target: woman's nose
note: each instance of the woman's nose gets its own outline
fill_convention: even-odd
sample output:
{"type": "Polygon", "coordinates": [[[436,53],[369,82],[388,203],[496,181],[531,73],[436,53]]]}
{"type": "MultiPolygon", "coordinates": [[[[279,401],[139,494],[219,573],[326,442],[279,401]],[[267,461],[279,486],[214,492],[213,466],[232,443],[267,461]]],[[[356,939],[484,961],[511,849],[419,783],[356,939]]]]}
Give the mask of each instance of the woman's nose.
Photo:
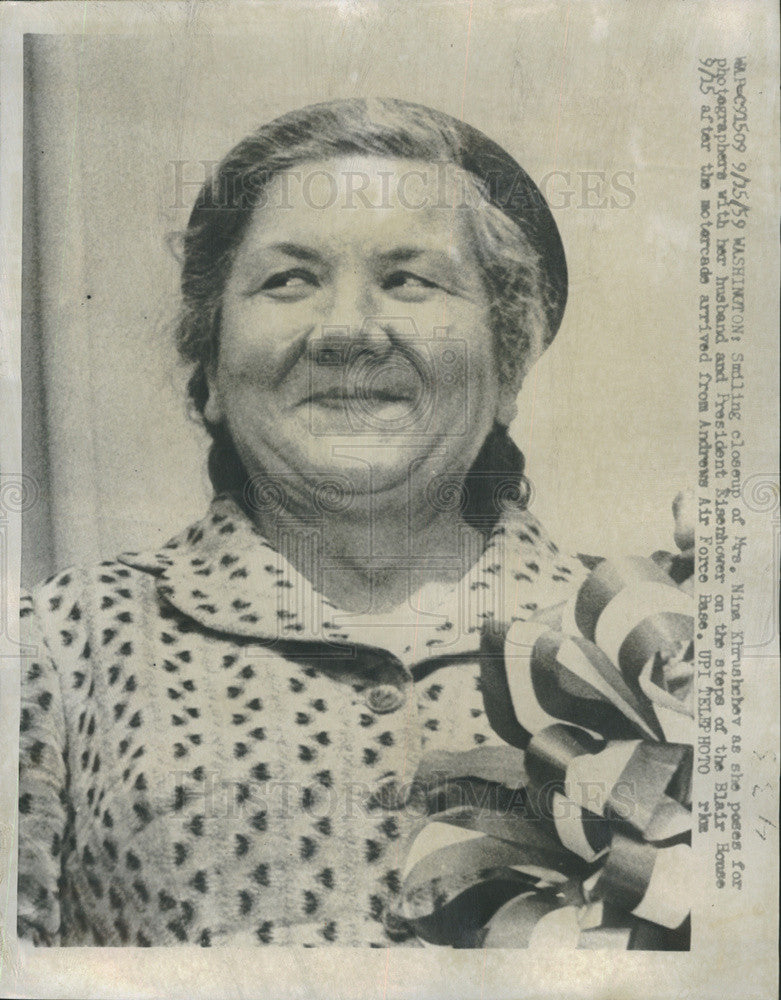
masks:
{"type": "Polygon", "coordinates": [[[347,274],[334,281],[328,303],[322,319],[321,335],[325,338],[337,338],[379,346],[387,346],[390,341],[391,318],[380,316],[381,307],[379,291],[368,276],[357,274],[347,274]]]}

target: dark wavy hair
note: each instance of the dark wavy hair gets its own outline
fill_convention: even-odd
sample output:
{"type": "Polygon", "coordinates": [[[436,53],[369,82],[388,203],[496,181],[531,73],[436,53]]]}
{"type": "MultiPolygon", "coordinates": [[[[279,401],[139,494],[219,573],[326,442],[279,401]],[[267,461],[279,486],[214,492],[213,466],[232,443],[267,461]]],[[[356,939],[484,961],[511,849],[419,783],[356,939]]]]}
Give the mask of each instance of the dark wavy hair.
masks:
{"type": "MultiPolygon", "coordinates": [[[[290,112],[261,127],[229,151],[199,193],[185,231],[180,237],[182,303],[176,325],[176,344],[181,358],[193,366],[187,387],[191,409],[210,434],[209,474],[216,493],[231,493],[245,504],[247,477],[226,427],[210,423],[203,415],[208,396],[207,372],[218,356],[222,295],[237,251],[269,181],[279,173],[308,162],[362,155],[451,164],[462,169],[472,190],[469,213],[475,254],[490,301],[490,314],[500,378],[517,384],[556,334],[566,300],[567,282],[566,264],[558,230],[541,193],[520,166],[503,149],[474,128],[443,113],[418,105],[391,99],[331,101],[290,112]]],[[[523,457],[501,424],[495,424],[463,485],[466,492],[462,506],[464,519],[487,531],[498,517],[496,496],[512,493],[511,484],[521,484],[516,503],[524,505],[523,457]]]]}

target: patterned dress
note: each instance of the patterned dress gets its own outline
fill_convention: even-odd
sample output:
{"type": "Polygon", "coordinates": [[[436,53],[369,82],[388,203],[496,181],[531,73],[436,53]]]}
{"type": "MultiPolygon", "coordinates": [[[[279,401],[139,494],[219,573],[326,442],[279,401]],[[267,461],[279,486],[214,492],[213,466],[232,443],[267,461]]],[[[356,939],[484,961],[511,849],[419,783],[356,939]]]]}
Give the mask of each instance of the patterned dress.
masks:
{"type": "MultiPolygon", "coordinates": [[[[423,824],[432,795],[441,795],[450,774],[488,775],[506,747],[487,722],[480,689],[478,655],[481,631],[491,620],[515,621],[567,599],[585,576],[580,562],[562,556],[527,511],[504,516],[477,558],[465,560],[448,587],[422,587],[412,606],[385,616],[346,614],[322,598],[306,578],[260,533],[233,500],[218,496],[205,518],[152,554],[131,553],[93,567],[66,570],[36,588],[23,601],[23,629],[18,920],[19,935],[42,945],[258,944],[386,946],[419,942],[394,909],[410,843],[423,824]]],[[[520,771],[500,779],[510,791],[524,781],[520,771]]]]}

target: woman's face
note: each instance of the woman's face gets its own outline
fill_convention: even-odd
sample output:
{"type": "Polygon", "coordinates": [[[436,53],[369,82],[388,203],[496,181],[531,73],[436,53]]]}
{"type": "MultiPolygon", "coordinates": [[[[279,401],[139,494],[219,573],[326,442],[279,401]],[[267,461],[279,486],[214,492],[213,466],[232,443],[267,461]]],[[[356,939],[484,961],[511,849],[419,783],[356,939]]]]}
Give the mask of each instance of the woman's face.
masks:
{"type": "Polygon", "coordinates": [[[467,471],[496,418],[509,423],[516,389],[500,385],[486,293],[471,248],[468,208],[452,209],[458,198],[455,173],[449,170],[445,191],[434,164],[365,157],[311,163],[276,176],[269,184],[238,249],[224,290],[218,359],[209,376],[210,395],[204,415],[212,422],[225,422],[248,473],[283,477],[288,493],[295,494],[330,476],[346,477],[356,497],[372,495],[374,504],[422,494],[426,484],[440,472],[467,471]]]}

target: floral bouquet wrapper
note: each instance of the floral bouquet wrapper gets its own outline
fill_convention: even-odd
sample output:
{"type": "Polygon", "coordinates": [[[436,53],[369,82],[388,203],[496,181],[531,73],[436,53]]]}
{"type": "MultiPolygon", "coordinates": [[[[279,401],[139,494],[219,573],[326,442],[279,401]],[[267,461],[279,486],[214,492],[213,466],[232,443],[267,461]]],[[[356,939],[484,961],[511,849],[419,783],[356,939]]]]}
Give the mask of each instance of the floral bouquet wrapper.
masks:
{"type": "Polygon", "coordinates": [[[481,684],[488,720],[507,746],[483,750],[482,761],[447,777],[448,792],[429,795],[427,821],[413,842],[402,877],[401,914],[425,943],[453,946],[631,948],[680,950],[688,948],[691,857],[691,789],[694,710],[692,558],[690,552],[597,562],[570,602],[537,614],[531,622],[493,623],[482,635],[481,684]]]}

